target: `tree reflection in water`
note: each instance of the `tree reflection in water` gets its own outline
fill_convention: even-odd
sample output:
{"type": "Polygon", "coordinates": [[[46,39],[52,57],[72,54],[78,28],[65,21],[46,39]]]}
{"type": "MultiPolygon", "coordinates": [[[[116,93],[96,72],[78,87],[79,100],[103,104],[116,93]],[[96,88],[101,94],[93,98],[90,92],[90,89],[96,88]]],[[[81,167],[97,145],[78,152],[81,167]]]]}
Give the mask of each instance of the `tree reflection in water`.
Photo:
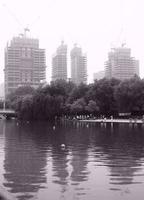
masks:
{"type": "Polygon", "coordinates": [[[41,139],[40,134],[32,134],[37,130],[32,126],[31,128],[27,127],[29,125],[19,125],[19,127],[14,123],[6,123],[5,126],[5,154],[4,167],[5,171],[4,175],[5,181],[3,185],[8,188],[10,192],[15,193],[19,196],[19,199],[28,199],[33,197],[35,193],[37,193],[40,188],[44,187],[43,184],[46,183],[45,168],[45,167],[47,163],[46,159],[47,153],[48,152],[40,150],[43,148],[42,143],[40,140],[41,139]]]}

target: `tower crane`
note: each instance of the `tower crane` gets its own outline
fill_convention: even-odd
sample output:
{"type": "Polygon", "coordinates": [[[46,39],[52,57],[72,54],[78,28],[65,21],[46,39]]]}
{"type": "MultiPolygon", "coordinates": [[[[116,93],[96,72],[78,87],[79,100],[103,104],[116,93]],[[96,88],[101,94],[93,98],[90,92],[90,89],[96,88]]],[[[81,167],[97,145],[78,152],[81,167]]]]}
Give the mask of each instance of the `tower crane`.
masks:
{"type": "Polygon", "coordinates": [[[11,9],[4,3],[2,5],[7,11],[12,18],[16,21],[19,26],[19,28],[23,30],[24,31],[24,35],[23,33],[18,34],[21,36],[26,36],[26,33],[29,32],[30,32],[30,28],[28,27],[32,27],[40,18],[40,16],[37,16],[34,21],[31,22],[33,23],[28,24],[30,25],[24,26],[19,19],[11,9]]]}

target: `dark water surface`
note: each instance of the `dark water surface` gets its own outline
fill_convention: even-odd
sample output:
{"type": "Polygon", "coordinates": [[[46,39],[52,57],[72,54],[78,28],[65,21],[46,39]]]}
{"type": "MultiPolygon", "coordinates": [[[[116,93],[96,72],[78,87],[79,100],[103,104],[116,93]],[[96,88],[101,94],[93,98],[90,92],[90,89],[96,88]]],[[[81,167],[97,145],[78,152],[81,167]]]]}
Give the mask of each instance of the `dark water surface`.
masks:
{"type": "Polygon", "coordinates": [[[53,124],[49,124],[45,122],[37,123],[18,123],[15,121],[2,121],[0,123],[0,185],[14,197],[21,200],[33,199],[42,200],[124,200],[144,200],[144,127],[141,125],[117,124],[111,125],[91,124],[72,122],[55,123],[55,129],[53,129],[53,124]],[[65,148],[60,145],[65,143],[65,148]]]}

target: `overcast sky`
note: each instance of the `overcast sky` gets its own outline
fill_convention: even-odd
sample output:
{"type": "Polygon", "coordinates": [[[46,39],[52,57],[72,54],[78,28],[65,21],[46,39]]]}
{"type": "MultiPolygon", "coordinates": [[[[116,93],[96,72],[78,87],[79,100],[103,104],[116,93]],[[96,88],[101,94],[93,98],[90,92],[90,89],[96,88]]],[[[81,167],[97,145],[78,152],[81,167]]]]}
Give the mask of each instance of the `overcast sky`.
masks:
{"type": "MultiPolygon", "coordinates": [[[[140,76],[144,78],[144,1],[142,0],[0,0],[0,26],[1,24],[0,33],[0,83],[3,82],[4,55],[4,51],[7,41],[11,40],[13,36],[16,36],[23,32],[24,29],[27,25],[31,31],[30,35],[33,37],[39,38],[40,42],[40,47],[46,49],[47,69],[47,79],[49,82],[51,75],[51,61],[52,55],[63,39],[68,46],[68,62],[70,65],[70,58],[69,53],[74,43],[78,43],[87,54],[88,62],[88,68],[89,82],[91,82],[93,78],[93,73],[104,69],[104,63],[107,59],[107,54],[111,47],[116,47],[123,42],[126,42],[126,46],[132,48],[132,56],[133,56],[140,60],[140,76]]],[[[70,69],[69,74],[70,76],[70,69]]]]}

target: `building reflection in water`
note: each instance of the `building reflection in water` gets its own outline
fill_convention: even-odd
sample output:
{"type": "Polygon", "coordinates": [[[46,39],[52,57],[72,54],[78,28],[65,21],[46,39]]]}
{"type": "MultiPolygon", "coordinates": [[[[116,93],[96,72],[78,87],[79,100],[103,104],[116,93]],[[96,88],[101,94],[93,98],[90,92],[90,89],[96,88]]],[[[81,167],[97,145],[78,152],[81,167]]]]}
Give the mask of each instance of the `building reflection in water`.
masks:
{"type": "MultiPolygon", "coordinates": [[[[88,160],[88,151],[90,143],[89,137],[90,139],[89,132],[89,128],[88,124],[81,123],[77,123],[78,124],[73,124],[74,128],[75,126],[75,130],[71,129],[69,129],[67,136],[67,141],[70,147],[71,155],[72,155],[71,158],[70,164],[72,168],[70,176],[71,183],[71,187],[75,188],[74,189],[73,193],[74,197],[73,195],[74,200],[76,197],[77,199],[81,198],[84,199],[87,192],[87,188],[85,188],[84,183],[85,183],[87,182],[89,177],[88,160]]],[[[87,185],[86,183],[87,186],[88,188],[89,186],[87,185]]]]}
{"type": "Polygon", "coordinates": [[[52,148],[51,152],[52,154],[52,163],[53,177],[56,177],[53,180],[53,182],[61,185],[67,185],[68,169],[67,170],[68,157],[67,157],[69,152],[68,149],[65,139],[65,133],[64,129],[62,130],[60,126],[55,132],[55,135],[52,140],[52,148]]]}
{"type": "Polygon", "coordinates": [[[27,199],[31,198],[37,193],[40,188],[44,187],[44,183],[46,183],[45,168],[47,162],[46,158],[47,154],[46,150],[42,150],[43,148],[43,144],[40,139],[40,134],[36,134],[37,127],[26,128],[27,125],[21,125],[17,126],[16,123],[11,123],[7,122],[6,124],[5,122],[5,154],[4,167],[5,171],[4,176],[5,180],[3,184],[10,192],[15,193],[18,198],[24,200],[22,199],[27,199]]]}
{"type": "Polygon", "coordinates": [[[68,169],[68,163],[67,150],[65,149],[61,149],[61,147],[53,147],[52,152],[52,163],[53,177],[52,179],[53,183],[59,185],[61,189],[60,188],[61,198],[67,190],[68,182],[68,178],[69,174],[68,169]]]}
{"type": "Polygon", "coordinates": [[[88,171],[87,167],[88,161],[88,153],[89,137],[87,133],[86,134],[87,130],[85,128],[81,128],[76,131],[76,132],[73,136],[72,140],[71,141],[71,150],[72,154],[71,165],[73,170],[72,171],[71,175],[71,179],[73,183],[71,184],[78,184],[84,181],[87,181],[89,172],[88,171]]]}
{"type": "Polygon", "coordinates": [[[74,123],[67,124],[67,129],[65,137],[66,143],[68,144],[70,152],[71,152],[71,159],[70,163],[72,167],[72,171],[70,176],[71,178],[72,184],[76,185],[80,183],[80,182],[87,181],[89,172],[88,171],[87,165],[88,163],[88,157],[89,139],[89,133],[87,128],[89,127],[88,124],[76,122],[72,122],[74,123]]]}
{"type": "Polygon", "coordinates": [[[81,183],[88,180],[88,171],[87,167],[88,161],[88,145],[89,143],[88,134],[84,134],[88,131],[86,129],[81,127],[78,123],[64,123],[64,127],[63,124],[61,125],[62,129],[59,126],[59,130],[55,133],[56,137],[53,141],[52,153],[53,183],[61,185],[61,193],[63,193],[60,198],[65,198],[67,195],[68,190],[73,190],[72,194],[76,193],[76,197],[78,195],[83,195],[85,194],[79,190],[84,190],[80,186],[81,183]],[[62,148],[61,145],[63,143],[65,144],[65,148],[62,148]]]}
{"type": "Polygon", "coordinates": [[[143,158],[144,156],[144,136],[141,129],[142,127],[135,126],[129,127],[129,125],[121,124],[114,124],[112,129],[110,124],[108,124],[106,129],[101,127],[98,131],[98,134],[93,134],[91,140],[94,146],[101,151],[96,154],[97,162],[98,160],[100,161],[100,165],[104,165],[108,167],[110,172],[109,176],[110,178],[110,190],[116,190],[114,191],[121,190],[121,185],[138,184],[142,183],[141,181],[136,178],[144,175],[142,173],[141,175],[142,165],[141,158],[143,158]]]}
{"type": "Polygon", "coordinates": [[[109,155],[108,157],[109,161],[109,165],[111,173],[110,184],[115,185],[115,187],[110,188],[113,189],[118,189],[117,185],[121,185],[138,184],[142,183],[142,181],[138,179],[137,180],[137,176],[143,176],[143,174],[141,174],[142,164],[141,159],[144,155],[144,136],[141,131],[138,130],[138,127],[134,126],[132,131],[129,127],[126,128],[125,126],[121,125],[117,131],[117,133],[115,137],[115,141],[116,142],[112,143],[112,147],[113,151],[109,148],[109,155]]]}
{"type": "Polygon", "coordinates": [[[94,123],[87,125],[87,123],[72,122],[57,123],[54,128],[46,123],[44,124],[40,123],[30,124],[22,124],[17,126],[17,123],[6,122],[4,130],[5,138],[4,177],[4,186],[11,192],[23,200],[32,198],[36,199],[34,195],[38,194],[41,200],[43,191],[47,195],[51,194],[54,199],[87,199],[88,195],[94,195],[99,192],[95,185],[99,185],[99,179],[102,174],[102,182],[103,192],[107,190],[111,192],[121,190],[123,186],[128,186],[131,184],[141,184],[141,176],[143,179],[142,168],[142,159],[144,159],[144,137],[142,127],[138,126],[133,126],[118,124],[109,124],[103,125],[94,123]],[[108,185],[104,184],[106,179],[108,181],[108,185]],[[97,174],[100,168],[101,174],[97,174]],[[75,195],[69,198],[69,194],[75,195]],[[39,190],[42,188],[46,188],[44,190],[39,190]],[[107,173],[103,175],[103,171],[107,173]]]}

